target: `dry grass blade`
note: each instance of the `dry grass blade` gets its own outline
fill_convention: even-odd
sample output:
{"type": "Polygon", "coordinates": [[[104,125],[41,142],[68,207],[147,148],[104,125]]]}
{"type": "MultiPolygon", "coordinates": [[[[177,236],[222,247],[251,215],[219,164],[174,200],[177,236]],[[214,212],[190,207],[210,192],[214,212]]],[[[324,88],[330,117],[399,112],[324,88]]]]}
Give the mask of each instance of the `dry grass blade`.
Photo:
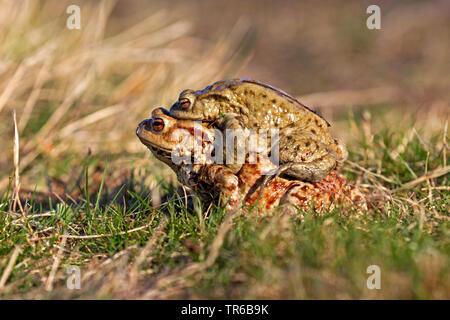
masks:
{"type": "Polygon", "coordinates": [[[412,188],[421,183],[430,179],[438,178],[439,177],[448,174],[450,171],[450,166],[446,166],[446,167],[436,169],[432,171],[429,171],[424,175],[407,183],[404,184],[400,187],[396,189],[392,190],[392,192],[396,192],[396,191],[408,189],[412,188]]]}
{"type": "MultiPolygon", "coordinates": [[[[151,224],[146,224],[146,225],[125,231],[119,232],[115,234],[106,234],[86,235],[67,235],[66,238],[73,239],[92,239],[115,236],[129,234],[138,231],[148,228],[151,224]]],[[[49,236],[47,237],[36,239],[38,240],[47,239],[52,237],[49,236]]]]}
{"type": "Polygon", "coordinates": [[[52,268],[47,280],[46,285],[46,290],[50,292],[53,288],[53,284],[54,280],[61,258],[67,240],[67,236],[65,233],[63,236],[56,255],[54,259],[54,264],[53,262],[52,268]]]}
{"type": "Polygon", "coordinates": [[[2,292],[8,279],[11,272],[12,271],[16,260],[21,251],[21,247],[19,246],[20,245],[16,246],[9,260],[8,264],[5,269],[0,280],[0,293],[2,292]]]}
{"type": "Polygon", "coordinates": [[[16,118],[16,112],[14,109],[13,113],[14,131],[14,151],[13,149],[14,157],[14,166],[15,170],[14,179],[14,199],[13,210],[15,213],[16,209],[16,205],[18,200],[20,188],[20,181],[19,172],[20,174],[19,165],[19,137],[16,118]]]}
{"type": "Polygon", "coordinates": [[[19,136],[17,123],[16,114],[15,110],[13,111],[14,133],[14,166],[15,170],[14,179],[14,191],[12,211],[15,212],[16,210],[16,206],[18,205],[23,216],[25,215],[25,213],[22,207],[19,196],[20,188],[20,179],[19,156],[19,149],[20,151],[19,142],[19,136]]]}
{"type": "MultiPolygon", "coordinates": [[[[37,141],[39,138],[43,139],[48,136],[50,132],[58,123],[61,119],[67,112],[77,98],[79,98],[82,94],[87,88],[94,76],[95,71],[95,67],[91,66],[85,74],[80,75],[74,83],[74,86],[71,91],[61,105],[53,112],[51,116],[45,124],[36,135],[37,141]]],[[[26,146],[27,150],[33,143],[31,140],[26,146]]]]}
{"type": "Polygon", "coordinates": [[[163,235],[169,220],[167,217],[163,217],[159,223],[159,225],[155,229],[152,238],[149,240],[136,259],[131,269],[130,274],[130,280],[129,287],[131,288],[137,285],[139,269],[142,264],[146,258],[151,252],[157,242],[163,235]]]}
{"type": "Polygon", "coordinates": [[[346,160],[346,162],[350,164],[352,166],[368,174],[379,178],[387,182],[392,184],[395,183],[394,181],[380,174],[374,173],[358,164],[349,160],[346,160]]]}
{"type": "Polygon", "coordinates": [[[227,234],[233,225],[233,220],[245,212],[239,208],[227,213],[217,232],[216,236],[211,244],[207,258],[202,262],[192,263],[179,272],[175,272],[167,276],[161,277],[154,286],[145,293],[144,298],[149,299],[160,296],[163,290],[175,282],[182,281],[186,278],[202,271],[212,266],[216,260],[219,254],[225,240],[227,234]]]}
{"type": "Polygon", "coordinates": [[[20,80],[21,80],[25,72],[26,67],[24,62],[17,69],[14,75],[11,79],[7,86],[0,97],[0,113],[7,103],[16,87],[20,84],[20,80]]]}
{"type": "Polygon", "coordinates": [[[61,138],[63,138],[84,127],[116,114],[124,110],[124,105],[118,104],[119,105],[114,105],[100,110],[93,113],[81,119],[71,123],[62,129],[59,134],[61,138]]]}
{"type": "Polygon", "coordinates": [[[219,254],[221,248],[225,240],[226,235],[233,225],[233,219],[243,214],[245,212],[240,208],[239,208],[229,213],[228,213],[218,230],[217,234],[214,240],[211,245],[209,253],[205,261],[203,262],[202,269],[207,268],[213,265],[219,254]]]}
{"type": "Polygon", "coordinates": [[[27,124],[41,92],[43,84],[46,78],[51,62],[53,61],[51,57],[46,59],[37,76],[31,93],[28,98],[19,121],[19,128],[22,133],[27,124]]]}

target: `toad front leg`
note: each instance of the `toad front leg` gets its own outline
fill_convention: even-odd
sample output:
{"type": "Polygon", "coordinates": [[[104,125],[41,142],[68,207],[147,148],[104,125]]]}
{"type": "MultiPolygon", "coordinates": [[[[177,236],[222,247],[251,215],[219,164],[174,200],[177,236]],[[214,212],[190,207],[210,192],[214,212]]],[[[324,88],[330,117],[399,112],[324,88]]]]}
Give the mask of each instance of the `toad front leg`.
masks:
{"type": "Polygon", "coordinates": [[[239,115],[232,113],[221,114],[221,116],[212,124],[222,133],[223,159],[224,165],[230,169],[233,173],[237,173],[241,169],[245,159],[248,141],[248,131],[242,119],[239,115]]]}
{"type": "Polygon", "coordinates": [[[215,194],[219,194],[221,198],[226,204],[226,210],[232,210],[237,208],[239,204],[240,197],[240,193],[239,178],[228,168],[221,165],[213,164],[203,166],[199,173],[198,179],[202,182],[207,185],[211,185],[211,191],[215,194]]]}

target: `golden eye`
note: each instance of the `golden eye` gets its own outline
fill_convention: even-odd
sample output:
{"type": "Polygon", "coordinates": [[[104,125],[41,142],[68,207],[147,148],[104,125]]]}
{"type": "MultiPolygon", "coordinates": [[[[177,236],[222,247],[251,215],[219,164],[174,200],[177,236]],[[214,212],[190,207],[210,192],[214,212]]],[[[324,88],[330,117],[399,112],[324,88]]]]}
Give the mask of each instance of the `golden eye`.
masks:
{"type": "Polygon", "coordinates": [[[180,98],[179,102],[178,102],[181,109],[185,109],[184,110],[189,108],[191,103],[189,99],[185,98],[181,99],[180,98]]]}
{"type": "Polygon", "coordinates": [[[152,122],[152,127],[154,131],[158,132],[163,130],[164,128],[164,123],[163,119],[159,118],[154,118],[152,122]]]}

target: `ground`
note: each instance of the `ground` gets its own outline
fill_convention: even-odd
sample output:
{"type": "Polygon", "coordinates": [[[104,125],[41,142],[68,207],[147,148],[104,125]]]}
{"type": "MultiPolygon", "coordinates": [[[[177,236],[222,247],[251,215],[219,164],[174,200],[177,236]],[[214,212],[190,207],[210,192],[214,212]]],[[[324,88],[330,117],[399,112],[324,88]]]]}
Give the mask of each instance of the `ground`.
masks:
{"type": "Polygon", "coordinates": [[[2,136],[0,162],[0,298],[106,298],[361,299],[450,299],[449,226],[450,179],[448,128],[449,102],[447,62],[449,17],[444,2],[398,4],[394,2],[380,2],[383,20],[380,32],[365,29],[366,9],[358,0],[338,7],[330,2],[286,2],[286,9],[271,9],[269,1],[257,11],[250,4],[227,6],[220,2],[206,19],[204,12],[215,7],[197,2],[189,7],[175,0],[166,9],[164,2],[156,2],[145,9],[107,1],[96,3],[80,1],[83,22],[81,31],[65,29],[65,1],[29,2],[26,8],[12,1],[2,3],[0,13],[0,132],[2,136]],[[150,114],[153,107],[168,107],[184,88],[198,89],[219,79],[240,76],[250,77],[278,86],[323,114],[332,125],[333,133],[344,140],[351,153],[341,172],[369,193],[372,207],[361,215],[339,207],[320,216],[305,211],[303,221],[280,213],[264,218],[252,211],[245,214],[226,215],[222,206],[205,207],[195,201],[195,195],[180,186],[170,169],[156,160],[134,135],[135,126],[150,114]],[[381,289],[367,288],[368,266],[380,267],[381,289]],[[80,289],[68,289],[68,266],[80,267],[80,289]],[[273,16],[278,23],[265,23],[273,16]],[[224,20],[216,19],[219,10],[224,20]]]}

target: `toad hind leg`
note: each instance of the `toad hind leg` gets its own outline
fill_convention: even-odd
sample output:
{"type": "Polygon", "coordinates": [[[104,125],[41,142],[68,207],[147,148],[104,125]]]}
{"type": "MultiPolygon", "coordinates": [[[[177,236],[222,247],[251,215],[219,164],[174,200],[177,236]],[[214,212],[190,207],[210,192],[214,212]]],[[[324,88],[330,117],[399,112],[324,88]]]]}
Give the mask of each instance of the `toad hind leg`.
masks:
{"type": "Polygon", "coordinates": [[[321,180],[337,166],[339,157],[334,149],[329,146],[329,141],[324,142],[320,141],[308,131],[295,129],[283,132],[280,135],[278,147],[280,168],[283,172],[283,174],[291,176],[302,181],[317,182],[321,180]],[[286,164],[291,164],[288,166],[282,166],[286,164]]]}
{"type": "Polygon", "coordinates": [[[327,160],[322,159],[322,161],[318,163],[300,163],[290,162],[282,164],[278,168],[273,170],[265,175],[260,188],[258,199],[260,199],[263,193],[265,187],[269,185],[272,181],[276,179],[281,175],[287,175],[299,180],[307,182],[316,182],[321,181],[328,173],[327,169],[331,171],[330,167],[334,168],[336,163],[335,158],[327,160]]]}
{"type": "Polygon", "coordinates": [[[316,161],[308,163],[309,162],[293,162],[286,164],[286,163],[279,167],[281,171],[278,175],[282,173],[286,175],[290,176],[303,181],[314,182],[318,182],[322,180],[326,175],[336,168],[337,163],[335,158],[331,155],[327,154],[320,158],[316,161]]]}

